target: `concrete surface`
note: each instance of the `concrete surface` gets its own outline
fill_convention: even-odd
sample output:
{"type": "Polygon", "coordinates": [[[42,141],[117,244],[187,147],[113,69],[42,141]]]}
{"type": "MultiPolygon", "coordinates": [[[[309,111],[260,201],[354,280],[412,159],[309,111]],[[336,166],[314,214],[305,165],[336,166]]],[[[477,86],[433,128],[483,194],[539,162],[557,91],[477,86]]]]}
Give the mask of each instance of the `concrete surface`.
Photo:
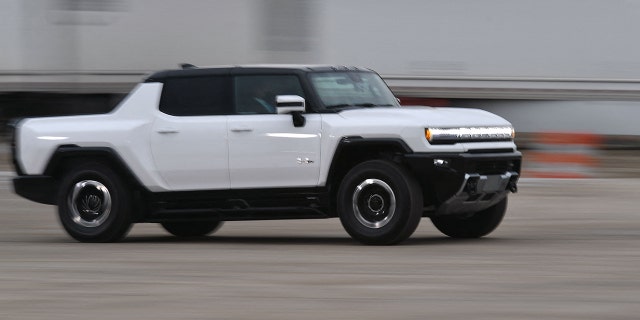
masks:
{"type": "Polygon", "coordinates": [[[638,194],[640,179],[570,180],[523,180],[519,193],[511,197],[508,215],[502,225],[489,237],[477,240],[453,240],[440,235],[425,219],[412,238],[402,245],[387,247],[362,246],[349,239],[337,219],[227,223],[213,236],[198,240],[184,241],[170,236],[155,224],[137,225],[122,244],[84,244],[75,242],[66,236],[56,220],[55,208],[31,203],[12,194],[8,174],[0,175],[0,319],[155,319],[553,319],[637,319],[640,312],[640,218],[638,194]]]}

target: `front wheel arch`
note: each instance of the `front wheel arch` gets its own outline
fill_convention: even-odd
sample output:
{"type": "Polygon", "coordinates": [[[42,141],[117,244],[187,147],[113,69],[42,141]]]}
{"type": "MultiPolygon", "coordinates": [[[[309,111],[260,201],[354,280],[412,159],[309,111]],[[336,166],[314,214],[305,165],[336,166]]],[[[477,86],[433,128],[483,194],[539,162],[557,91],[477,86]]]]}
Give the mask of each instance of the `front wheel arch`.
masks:
{"type": "Polygon", "coordinates": [[[361,163],[372,160],[382,160],[394,162],[400,165],[402,156],[414,152],[403,140],[394,138],[364,138],[357,136],[348,136],[342,138],[336,147],[327,176],[326,184],[329,191],[330,207],[337,217],[338,216],[337,205],[335,199],[337,199],[338,191],[343,180],[349,171],[361,163]]]}

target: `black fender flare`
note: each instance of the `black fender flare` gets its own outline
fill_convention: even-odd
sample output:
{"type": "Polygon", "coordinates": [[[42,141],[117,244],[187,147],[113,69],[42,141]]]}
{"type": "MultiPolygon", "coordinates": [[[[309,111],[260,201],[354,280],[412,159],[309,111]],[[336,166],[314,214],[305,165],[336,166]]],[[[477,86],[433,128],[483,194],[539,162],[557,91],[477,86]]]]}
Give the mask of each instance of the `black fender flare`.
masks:
{"type": "Polygon", "coordinates": [[[348,170],[363,159],[353,159],[352,156],[361,157],[368,151],[392,151],[399,154],[412,154],[413,150],[408,146],[406,142],[399,138],[365,138],[358,136],[345,136],[340,139],[332,158],[326,181],[326,187],[330,195],[330,201],[333,207],[334,201],[333,196],[337,190],[342,179],[348,170]]]}
{"type": "Polygon", "coordinates": [[[56,149],[50,158],[43,174],[46,176],[57,177],[65,167],[65,165],[70,159],[85,158],[98,159],[107,163],[113,166],[114,170],[123,175],[124,178],[137,186],[143,186],[141,182],[131,169],[115,150],[109,147],[83,147],[75,145],[62,145],[56,149]]]}

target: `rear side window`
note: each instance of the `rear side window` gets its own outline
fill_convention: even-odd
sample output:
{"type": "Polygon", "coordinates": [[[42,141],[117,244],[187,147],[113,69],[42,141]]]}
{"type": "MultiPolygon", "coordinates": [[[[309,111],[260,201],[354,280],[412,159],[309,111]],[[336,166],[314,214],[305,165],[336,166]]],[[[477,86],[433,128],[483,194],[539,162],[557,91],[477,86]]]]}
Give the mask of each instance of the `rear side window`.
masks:
{"type": "Polygon", "coordinates": [[[203,76],[201,77],[169,78],[164,81],[163,89],[160,102],[159,110],[164,113],[177,116],[227,115],[231,113],[232,106],[231,99],[231,82],[229,77],[225,76],[203,76]]]}

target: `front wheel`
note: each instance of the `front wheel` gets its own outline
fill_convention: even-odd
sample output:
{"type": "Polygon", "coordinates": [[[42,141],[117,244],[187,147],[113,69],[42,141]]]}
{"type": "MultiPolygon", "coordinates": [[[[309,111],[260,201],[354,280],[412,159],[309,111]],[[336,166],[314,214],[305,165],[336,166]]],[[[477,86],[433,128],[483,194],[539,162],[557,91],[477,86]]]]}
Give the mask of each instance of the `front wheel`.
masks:
{"type": "Polygon", "coordinates": [[[432,217],[431,219],[435,227],[445,235],[455,238],[478,238],[490,234],[500,224],[505,214],[507,206],[507,199],[506,197],[495,205],[491,207],[468,216],[447,215],[432,217]]]}
{"type": "Polygon", "coordinates": [[[180,221],[178,222],[165,222],[161,223],[162,227],[167,231],[173,235],[179,237],[196,237],[205,236],[214,232],[222,226],[223,222],[221,221],[200,221],[192,222],[188,221],[186,222],[180,221]]]}
{"type": "Polygon", "coordinates": [[[58,212],[61,223],[69,235],[80,242],[112,242],[117,241],[124,237],[131,227],[132,221],[131,217],[132,206],[131,193],[126,184],[119,175],[106,165],[98,162],[92,162],[83,164],[66,172],[61,181],[58,197],[58,212]]]}
{"type": "Polygon", "coordinates": [[[357,165],[348,172],[338,190],[337,203],[341,222],[346,231],[355,239],[365,244],[382,245],[396,244],[408,238],[416,229],[422,216],[423,202],[422,194],[419,184],[405,169],[393,162],[384,160],[370,160],[357,165]]]}

